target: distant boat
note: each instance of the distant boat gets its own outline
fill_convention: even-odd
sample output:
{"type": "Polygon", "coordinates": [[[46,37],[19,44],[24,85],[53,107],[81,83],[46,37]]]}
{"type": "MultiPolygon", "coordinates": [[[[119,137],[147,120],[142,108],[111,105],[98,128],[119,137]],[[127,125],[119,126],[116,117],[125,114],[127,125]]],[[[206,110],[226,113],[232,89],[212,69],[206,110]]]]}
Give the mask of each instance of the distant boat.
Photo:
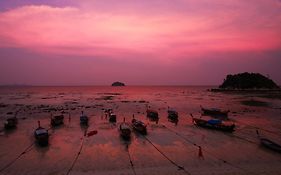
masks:
{"type": "Polygon", "coordinates": [[[106,115],[108,115],[114,112],[113,111],[110,107],[109,109],[105,109],[104,111],[106,115]]]}
{"type": "Polygon", "coordinates": [[[136,120],[134,117],[132,120],[132,125],[134,130],[141,134],[146,135],[147,133],[147,128],[145,124],[141,121],[140,120],[136,120]]]}
{"type": "Polygon", "coordinates": [[[84,125],[88,125],[88,119],[89,121],[87,114],[86,116],[82,110],[80,118],[80,124],[84,125]]]}
{"type": "Polygon", "coordinates": [[[129,124],[125,122],[125,117],[123,123],[120,124],[119,129],[120,135],[123,139],[128,140],[131,138],[131,129],[129,124]]]}
{"type": "Polygon", "coordinates": [[[194,118],[192,114],[191,115],[192,119],[194,124],[198,126],[207,128],[211,129],[220,130],[226,132],[233,132],[235,127],[235,124],[230,124],[232,125],[226,124],[224,124],[221,120],[217,119],[213,119],[207,120],[199,118],[194,118]]]}
{"type": "Polygon", "coordinates": [[[171,121],[178,121],[178,112],[174,109],[168,108],[168,112],[167,110],[168,114],[168,119],[171,121]]]}
{"type": "Polygon", "coordinates": [[[40,126],[40,121],[38,121],[38,128],[35,130],[34,135],[36,140],[38,144],[38,145],[43,146],[47,146],[49,142],[48,139],[49,141],[49,137],[48,130],[47,130],[44,128],[40,126]]]}
{"type": "Polygon", "coordinates": [[[114,123],[116,123],[116,114],[110,113],[109,116],[109,122],[114,123]]]}
{"type": "Polygon", "coordinates": [[[278,144],[266,138],[263,138],[259,136],[259,133],[257,129],[256,131],[258,136],[260,140],[261,145],[267,148],[277,152],[281,153],[281,145],[278,144]]]}
{"type": "Polygon", "coordinates": [[[6,120],[4,124],[5,129],[11,129],[15,128],[18,122],[18,119],[15,117],[10,118],[6,119],[6,120]]]}
{"type": "Polygon", "coordinates": [[[226,118],[228,117],[228,113],[231,111],[227,110],[222,110],[218,108],[203,108],[201,105],[202,114],[205,115],[210,115],[216,117],[222,117],[226,118]]]}
{"type": "Polygon", "coordinates": [[[51,124],[53,127],[56,126],[62,125],[64,122],[64,115],[59,115],[55,116],[51,116],[51,124]]]}
{"type": "Polygon", "coordinates": [[[156,110],[148,109],[146,110],[147,116],[148,118],[153,121],[158,121],[159,120],[159,116],[157,111],[156,110]]]}

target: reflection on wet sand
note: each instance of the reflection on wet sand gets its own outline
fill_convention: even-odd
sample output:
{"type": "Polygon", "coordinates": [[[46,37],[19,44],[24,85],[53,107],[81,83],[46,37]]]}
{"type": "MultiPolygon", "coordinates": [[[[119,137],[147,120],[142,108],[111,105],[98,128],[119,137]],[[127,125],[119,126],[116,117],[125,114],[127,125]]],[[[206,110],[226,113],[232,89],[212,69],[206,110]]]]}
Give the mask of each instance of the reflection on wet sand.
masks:
{"type": "Polygon", "coordinates": [[[14,116],[17,110],[18,123],[16,128],[12,130],[1,129],[0,138],[0,174],[148,174],[259,174],[266,173],[277,174],[281,171],[279,164],[281,160],[280,155],[270,150],[261,148],[256,132],[256,127],[261,130],[262,136],[280,143],[281,126],[279,121],[281,112],[279,108],[281,101],[257,97],[256,101],[263,101],[269,105],[254,106],[241,103],[241,101],[248,101],[255,98],[241,95],[225,94],[219,94],[206,91],[206,88],[194,87],[127,87],[119,89],[108,87],[79,87],[54,88],[0,89],[0,107],[1,121],[5,122],[6,117],[14,116]],[[235,122],[237,127],[233,133],[227,133],[198,127],[194,125],[189,114],[200,115],[200,105],[207,107],[211,104],[224,109],[230,109],[229,122],[235,122]],[[120,135],[119,131],[125,117],[129,130],[133,131],[132,119],[140,120],[147,129],[147,135],[143,135],[136,130],[130,134],[130,139],[123,139],[120,135]],[[41,147],[35,143],[34,132],[37,127],[36,123],[40,119],[40,125],[48,130],[49,135],[49,143],[47,147],[41,147]],[[63,124],[50,128],[51,118],[51,113],[64,115],[63,124]],[[81,124],[81,118],[86,114],[88,118],[88,125],[81,124]],[[157,117],[148,113],[150,112],[157,113],[157,117]],[[148,105],[154,108],[148,111],[148,105]],[[168,111],[172,105],[175,109],[168,111]],[[114,113],[114,119],[109,117],[114,113]],[[111,98],[102,98],[109,95],[111,98]]]}

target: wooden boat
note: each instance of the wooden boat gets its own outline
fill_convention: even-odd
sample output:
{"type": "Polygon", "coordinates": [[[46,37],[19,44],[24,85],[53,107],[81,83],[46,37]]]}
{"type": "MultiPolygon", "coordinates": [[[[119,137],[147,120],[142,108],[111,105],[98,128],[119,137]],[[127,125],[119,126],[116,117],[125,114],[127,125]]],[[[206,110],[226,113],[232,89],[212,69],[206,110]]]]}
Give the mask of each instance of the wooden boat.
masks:
{"type": "Polygon", "coordinates": [[[47,130],[44,128],[40,126],[40,121],[38,121],[38,127],[35,131],[34,134],[36,141],[39,144],[37,145],[43,146],[47,146],[49,142],[48,139],[49,141],[49,137],[48,130],[47,130]]]}
{"type": "Polygon", "coordinates": [[[147,116],[148,118],[153,121],[158,121],[159,119],[158,112],[156,110],[148,109],[146,110],[147,116]]]}
{"type": "Polygon", "coordinates": [[[125,122],[125,118],[124,117],[124,122],[120,124],[119,129],[120,135],[123,139],[128,140],[131,138],[131,129],[129,124],[125,122]]]}
{"type": "Polygon", "coordinates": [[[109,108],[110,109],[105,109],[104,112],[106,116],[109,116],[112,112],[113,114],[113,110],[109,108]]]}
{"type": "Polygon", "coordinates": [[[203,108],[201,105],[202,114],[205,115],[210,115],[216,117],[223,117],[227,118],[228,117],[228,113],[230,112],[229,110],[225,111],[227,110],[223,110],[216,108],[203,108]]]}
{"type": "Polygon", "coordinates": [[[260,140],[261,145],[271,150],[281,153],[281,145],[278,144],[274,142],[269,139],[260,137],[259,134],[259,133],[260,132],[256,131],[258,136],[260,140]]]}
{"type": "Polygon", "coordinates": [[[114,123],[116,123],[116,114],[110,113],[109,116],[109,122],[114,123]]]}
{"type": "Polygon", "coordinates": [[[172,121],[174,121],[178,120],[178,112],[176,110],[172,109],[169,108],[167,112],[168,112],[168,119],[172,121]]]}
{"type": "Polygon", "coordinates": [[[55,116],[51,116],[51,124],[53,127],[56,126],[62,125],[64,122],[64,115],[59,115],[55,116]]]}
{"type": "Polygon", "coordinates": [[[15,128],[18,122],[17,118],[15,117],[11,117],[13,118],[9,118],[5,121],[4,125],[5,129],[11,129],[15,128]]]}
{"type": "Polygon", "coordinates": [[[223,123],[221,120],[217,119],[213,119],[207,120],[199,118],[194,118],[192,114],[191,113],[192,120],[194,124],[198,126],[207,128],[212,129],[218,130],[226,132],[233,132],[235,127],[235,124],[231,124],[231,125],[223,123]]]}
{"type": "Polygon", "coordinates": [[[80,118],[80,124],[83,125],[88,125],[88,119],[89,121],[87,114],[86,116],[82,110],[80,118]]]}
{"type": "Polygon", "coordinates": [[[138,120],[137,120],[133,118],[132,121],[132,125],[134,130],[141,134],[146,135],[147,133],[147,127],[146,126],[142,121],[138,120]]]}

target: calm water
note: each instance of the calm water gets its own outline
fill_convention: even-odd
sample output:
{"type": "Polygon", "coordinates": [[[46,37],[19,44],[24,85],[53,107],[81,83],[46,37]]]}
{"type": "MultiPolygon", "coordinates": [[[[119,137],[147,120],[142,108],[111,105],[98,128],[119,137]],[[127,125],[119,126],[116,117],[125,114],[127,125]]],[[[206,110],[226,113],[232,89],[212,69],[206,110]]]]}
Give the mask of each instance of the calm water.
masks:
{"type": "Polygon", "coordinates": [[[182,86],[176,87],[146,86],[131,87],[44,87],[0,88],[0,114],[2,123],[7,117],[15,115],[18,110],[19,124],[15,130],[9,131],[2,130],[0,138],[0,168],[5,167],[0,174],[68,174],[117,174],[165,174],[249,174],[253,173],[262,174],[280,174],[281,170],[279,166],[281,159],[280,155],[260,147],[255,131],[255,127],[259,128],[262,135],[280,142],[281,129],[280,114],[281,101],[277,99],[269,99],[257,97],[253,95],[245,95],[214,93],[207,91],[208,87],[194,87],[182,86]],[[207,107],[217,107],[230,110],[230,122],[237,123],[237,130],[232,134],[227,134],[194,126],[189,115],[191,112],[196,116],[200,115],[200,105],[207,107]],[[34,141],[33,132],[37,125],[37,120],[41,121],[43,127],[49,128],[51,114],[58,114],[65,113],[64,125],[54,129],[50,129],[50,146],[43,148],[34,145],[28,148],[34,141]],[[131,141],[123,141],[119,136],[117,127],[124,117],[130,123],[133,114],[148,125],[148,133],[146,137],[133,133],[131,141]],[[79,117],[82,110],[90,117],[90,124],[88,131],[98,130],[98,134],[91,137],[82,138],[85,128],[79,125],[79,117]],[[145,117],[145,111],[148,105],[159,112],[160,119],[158,124],[150,121],[145,117]],[[177,124],[169,122],[167,118],[167,110],[168,106],[175,108],[179,113],[179,120],[177,124]],[[104,114],[105,108],[112,108],[117,115],[117,124],[115,125],[109,123],[104,114]],[[199,150],[194,144],[202,146],[204,159],[198,157],[199,150]],[[241,101],[258,101],[260,105],[245,105],[241,101]],[[186,171],[180,170],[171,162],[184,167],[186,171]],[[82,145],[83,145],[77,161],[73,163],[82,145]],[[27,152],[16,159],[23,151],[27,152]],[[130,165],[130,157],[134,166],[130,165]],[[224,163],[222,159],[230,163],[224,163]]]}

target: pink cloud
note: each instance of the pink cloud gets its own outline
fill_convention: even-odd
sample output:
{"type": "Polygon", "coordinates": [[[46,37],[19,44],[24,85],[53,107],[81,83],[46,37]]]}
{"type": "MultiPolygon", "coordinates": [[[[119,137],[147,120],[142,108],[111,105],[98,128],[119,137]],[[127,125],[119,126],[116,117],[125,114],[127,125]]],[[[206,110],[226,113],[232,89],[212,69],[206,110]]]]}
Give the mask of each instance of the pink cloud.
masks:
{"type": "MultiPolygon", "coordinates": [[[[273,50],[281,47],[281,42],[280,36],[281,32],[281,14],[274,11],[281,8],[279,4],[269,1],[259,0],[260,4],[256,5],[254,1],[231,1],[227,2],[220,0],[216,0],[213,6],[209,0],[205,0],[201,2],[195,1],[178,0],[179,5],[184,5],[180,9],[184,9],[186,5],[194,5],[195,10],[187,6],[189,12],[178,11],[174,9],[170,11],[163,11],[168,9],[163,7],[162,13],[142,13],[146,6],[138,7],[134,13],[130,10],[119,11],[116,13],[112,13],[107,9],[106,11],[96,10],[93,6],[91,10],[84,8],[86,3],[93,4],[86,0],[80,7],[54,7],[45,5],[37,6],[24,6],[0,13],[0,47],[16,47],[42,53],[48,53],[83,56],[88,55],[108,56],[122,58],[138,54],[150,55],[150,58],[180,58],[192,55],[195,56],[214,52],[241,51],[254,51],[273,50]],[[272,11],[275,12],[269,15],[262,14],[258,11],[262,4],[268,4],[264,6],[264,13],[272,11]],[[210,6],[204,7],[204,3],[210,6]]],[[[114,9],[114,6],[109,5],[108,9],[114,9]]]]}

